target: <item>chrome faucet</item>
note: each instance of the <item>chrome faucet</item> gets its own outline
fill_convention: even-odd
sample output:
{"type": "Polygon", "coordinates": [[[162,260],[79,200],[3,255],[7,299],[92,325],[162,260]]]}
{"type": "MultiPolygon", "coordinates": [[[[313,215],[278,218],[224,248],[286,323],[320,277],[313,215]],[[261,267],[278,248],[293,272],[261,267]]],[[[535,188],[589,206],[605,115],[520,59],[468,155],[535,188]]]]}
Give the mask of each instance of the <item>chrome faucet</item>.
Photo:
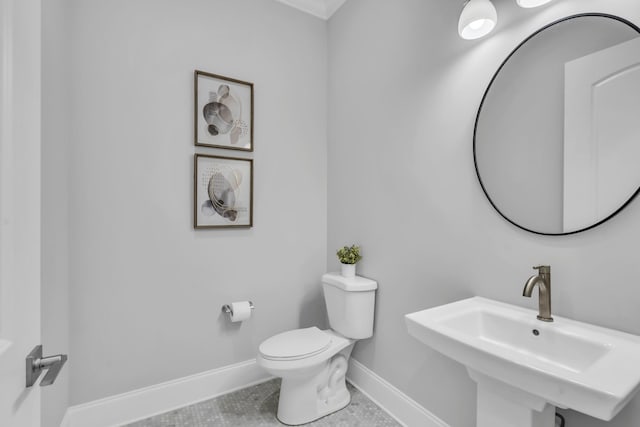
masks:
{"type": "Polygon", "coordinates": [[[538,266],[532,268],[538,270],[538,274],[529,278],[526,283],[523,290],[523,296],[527,297],[531,297],[533,289],[538,284],[539,296],[539,312],[537,319],[547,322],[553,322],[553,319],[551,315],[551,287],[550,266],[538,266]]]}

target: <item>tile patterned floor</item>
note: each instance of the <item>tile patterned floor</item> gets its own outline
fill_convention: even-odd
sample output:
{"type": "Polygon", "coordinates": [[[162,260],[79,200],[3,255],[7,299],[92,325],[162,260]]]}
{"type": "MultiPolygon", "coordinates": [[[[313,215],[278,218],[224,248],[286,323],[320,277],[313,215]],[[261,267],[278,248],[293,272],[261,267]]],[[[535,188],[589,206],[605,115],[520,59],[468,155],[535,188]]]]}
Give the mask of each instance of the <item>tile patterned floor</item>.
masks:
{"type": "MultiPolygon", "coordinates": [[[[280,379],[275,379],[270,381],[213,399],[186,407],[130,424],[124,427],[244,427],[256,427],[283,426],[275,417],[278,403],[280,379]]],[[[351,385],[347,384],[352,396],[351,404],[342,410],[306,425],[312,427],[396,427],[401,426],[397,422],[351,385]]]]}

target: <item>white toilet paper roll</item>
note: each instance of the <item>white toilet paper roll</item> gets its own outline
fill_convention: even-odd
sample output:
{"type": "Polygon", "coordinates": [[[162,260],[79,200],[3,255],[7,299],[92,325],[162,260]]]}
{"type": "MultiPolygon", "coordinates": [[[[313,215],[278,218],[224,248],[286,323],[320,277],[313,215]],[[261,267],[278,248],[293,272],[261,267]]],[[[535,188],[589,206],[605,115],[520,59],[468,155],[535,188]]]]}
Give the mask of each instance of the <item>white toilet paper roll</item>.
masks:
{"type": "Polygon", "coordinates": [[[240,322],[249,319],[251,315],[251,307],[249,301],[242,301],[236,302],[231,303],[231,308],[232,312],[230,317],[232,322],[240,322]]]}

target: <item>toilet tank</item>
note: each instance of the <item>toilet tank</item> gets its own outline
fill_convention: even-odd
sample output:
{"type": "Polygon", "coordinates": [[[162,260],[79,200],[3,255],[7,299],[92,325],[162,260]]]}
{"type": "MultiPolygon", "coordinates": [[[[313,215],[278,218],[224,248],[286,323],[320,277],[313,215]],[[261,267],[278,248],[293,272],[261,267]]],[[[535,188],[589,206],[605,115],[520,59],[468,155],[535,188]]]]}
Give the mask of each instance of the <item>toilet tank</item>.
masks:
{"type": "Polygon", "coordinates": [[[331,328],[345,337],[355,339],[361,339],[371,337],[373,333],[375,294],[377,287],[377,282],[363,277],[357,276],[350,278],[344,277],[338,273],[327,273],[322,276],[323,287],[329,322],[331,328]]]}

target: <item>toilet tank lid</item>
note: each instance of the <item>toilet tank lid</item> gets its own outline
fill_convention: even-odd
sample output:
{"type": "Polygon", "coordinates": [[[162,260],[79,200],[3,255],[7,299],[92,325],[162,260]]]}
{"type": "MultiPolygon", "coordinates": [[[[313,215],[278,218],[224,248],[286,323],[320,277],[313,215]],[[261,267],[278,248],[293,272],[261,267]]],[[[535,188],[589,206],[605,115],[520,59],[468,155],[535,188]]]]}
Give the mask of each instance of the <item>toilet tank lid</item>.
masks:
{"type": "Polygon", "coordinates": [[[322,282],[326,284],[331,285],[346,291],[353,292],[368,291],[377,289],[377,282],[373,280],[359,276],[348,278],[341,275],[340,273],[334,272],[330,273],[327,273],[322,276],[322,282]]]}

